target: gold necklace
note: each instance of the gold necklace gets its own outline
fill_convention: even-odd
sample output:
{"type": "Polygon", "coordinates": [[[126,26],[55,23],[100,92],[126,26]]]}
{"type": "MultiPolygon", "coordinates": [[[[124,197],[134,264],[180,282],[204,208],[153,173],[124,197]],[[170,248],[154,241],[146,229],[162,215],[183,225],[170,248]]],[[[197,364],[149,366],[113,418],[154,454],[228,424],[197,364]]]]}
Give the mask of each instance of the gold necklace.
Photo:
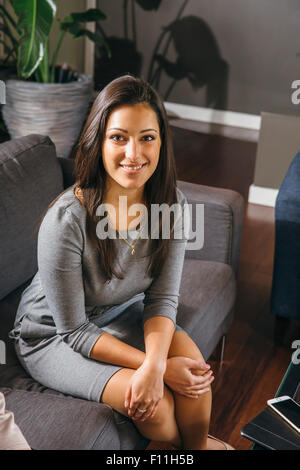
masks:
{"type": "MultiPolygon", "coordinates": [[[[124,241],[131,247],[131,254],[132,256],[135,252],[135,250],[134,248],[136,244],[140,238],[142,234],[144,227],[141,230],[139,235],[134,244],[130,244],[127,239],[124,238],[120,232],[116,229],[119,234],[124,241]]],[[[75,195],[80,201],[84,206],[84,201],[82,192],[81,188],[77,187],[75,189],[75,195]]]]}
{"type": "Polygon", "coordinates": [[[124,241],[132,248],[131,253],[132,256],[135,252],[135,249],[134,248],[141,236],[143,231],[144,227],[143,227],[140,232],[139,236],[138,237],[135,241],[134,244],[130,244],[127,239],[125,239],[121,233],[116,229],[119,234],[124,241]]]}

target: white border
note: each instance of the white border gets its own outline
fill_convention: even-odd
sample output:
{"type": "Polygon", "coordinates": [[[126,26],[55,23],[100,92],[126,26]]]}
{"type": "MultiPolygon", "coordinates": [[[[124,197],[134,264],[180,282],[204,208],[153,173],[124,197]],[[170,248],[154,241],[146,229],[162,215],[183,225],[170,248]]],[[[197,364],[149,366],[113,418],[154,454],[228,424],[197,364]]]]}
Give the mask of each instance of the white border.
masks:
{"type": "Polygon", "coordinates": [[[230,126],[259,131],[261,126],[261,116],[230,111],[224,111],[201,107],[169,102],[164,102],[168,115],[180,118],[222,125],[226,126],[230,126]]]}
{"type": "Polygon", "coordinates": [[[253,184],[252,184],[249,189],[248,202],[251,203],[265,206],[274,207],[275,207],[276,200],[279,190],[277,189],[262,187],[257,186],[253,184]]]}

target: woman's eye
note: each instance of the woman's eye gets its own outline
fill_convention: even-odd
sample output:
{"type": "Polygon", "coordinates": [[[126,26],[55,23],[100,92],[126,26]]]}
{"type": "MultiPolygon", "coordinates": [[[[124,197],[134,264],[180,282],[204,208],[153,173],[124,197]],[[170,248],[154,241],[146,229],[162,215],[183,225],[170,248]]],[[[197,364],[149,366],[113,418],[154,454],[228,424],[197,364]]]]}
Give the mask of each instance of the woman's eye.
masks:
{"type": "Polygon", "coordinates": [[[109,137],[111,138],[110,139],[116,142],[121,141],[125,140],[124,139],[124,137],[120,135],[113,135],[109,137]]]}
{"type": "MultiPolygon", "coordinates": [[[[109,139],[115,142],[122,142],[126,141],[126,137],[123,136],[118,134],[114,134],[109,137],[109,139]]],[[[150,142],[154,140],[155,140],[155,136],[150,135],[146,135],[142,137],[142,141],[150,142]]]]}
{"type": "Polygon", "coordinates": [[[155,140],[155,137],[151,135],[147,135],[143,137],[143,140],[148,141],[146,142],[151,141],[155,140]]]}

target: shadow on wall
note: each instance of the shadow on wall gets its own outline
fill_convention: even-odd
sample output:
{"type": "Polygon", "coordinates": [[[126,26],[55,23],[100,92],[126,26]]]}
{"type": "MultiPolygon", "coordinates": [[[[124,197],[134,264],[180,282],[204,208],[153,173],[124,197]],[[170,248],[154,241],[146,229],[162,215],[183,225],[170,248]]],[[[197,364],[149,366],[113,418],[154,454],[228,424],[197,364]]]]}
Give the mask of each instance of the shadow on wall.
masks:
{"type": "MultiPolygon", "coordinates": [[[[227,96],[229,67],[226,61],[222,59],[217,41],[212,31],[205,21],[196,16],[188,16],[182,17],[183,12],[189,1],[185,0],[181,6],[175,20],[168,25],[163,27],[162,31],[155,44],[150,62],[147,79],[161,95],[165,101],[169,100],[173,89],[180,80],[187,79],[196,92],[203,87],[206,87],[206,97],[205,106],[217,109],[227,109],[227,96]],[[168,78],[168,85],[166,90],[161,90],[161,78],[164,73],[168,78]],[[167,58],[171,44],[177,56],[174,62],[167,58]]],[[[162,0],[128,0],[123,3],[123,37],[109,36],[102,30],[111,50],[111,59],[107,54],[107,50],[102,47],[97,47],[95,53],[95,84],[97,89],[102,89],[105,85],[118,76],[128,73],[140,76],[143,62],[143,53],[137,50],[137,43],[135,9],[135,2],[145,10],[158,10],[162,0]],[[132,30],[129,38],[128,23],[128,15],[129,5],[130,9],[132,30]]],[[[148,50],[143,52],[148,54],[148,50]]]]}

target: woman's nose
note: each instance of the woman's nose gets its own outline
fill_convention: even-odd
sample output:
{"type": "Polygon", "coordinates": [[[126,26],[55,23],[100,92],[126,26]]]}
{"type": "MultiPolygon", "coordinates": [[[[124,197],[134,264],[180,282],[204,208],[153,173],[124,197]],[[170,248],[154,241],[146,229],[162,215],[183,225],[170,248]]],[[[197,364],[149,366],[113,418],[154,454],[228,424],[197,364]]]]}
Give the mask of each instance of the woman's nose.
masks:
{"type": "Polygon", "coordinates": [[[138,156],[138,148],[136,143],[134,139],[129,139],[129,140],[126,147],[126,156],[128,159],[135,160],[138,156]]]}

